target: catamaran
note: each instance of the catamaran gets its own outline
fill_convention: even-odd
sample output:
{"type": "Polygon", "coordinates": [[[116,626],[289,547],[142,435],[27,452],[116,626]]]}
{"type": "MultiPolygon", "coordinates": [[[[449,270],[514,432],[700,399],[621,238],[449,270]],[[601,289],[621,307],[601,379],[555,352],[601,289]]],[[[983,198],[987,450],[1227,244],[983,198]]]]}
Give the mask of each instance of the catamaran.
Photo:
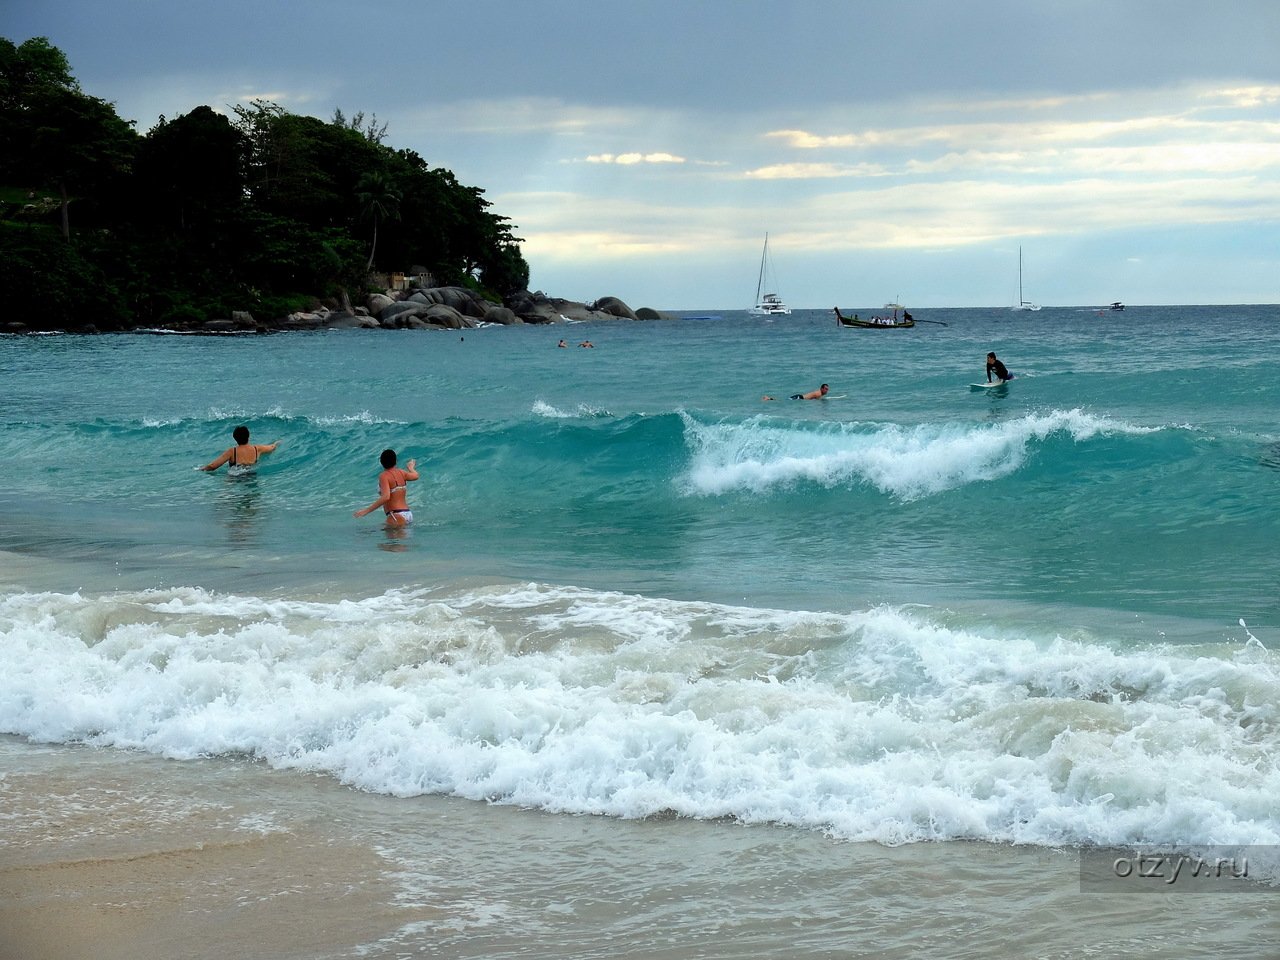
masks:
{"type": "Polygon", "coordinates": [[[755,300],[755,304],[748,312],[753,315],[761,316],[766,315],[790,315],[792,311],[790,307],[785,304],[778,294],[764,292],[768,267],[768,236],[766,232],[761,261],[755,300]]]}

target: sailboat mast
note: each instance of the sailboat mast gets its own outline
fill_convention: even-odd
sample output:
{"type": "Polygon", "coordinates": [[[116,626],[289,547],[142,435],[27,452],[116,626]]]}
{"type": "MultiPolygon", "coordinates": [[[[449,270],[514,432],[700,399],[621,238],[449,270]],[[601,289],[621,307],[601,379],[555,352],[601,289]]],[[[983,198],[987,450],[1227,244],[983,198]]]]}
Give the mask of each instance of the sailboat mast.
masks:
{"type": "Polygon", "coordinates": [[[1026,304],[1023,295],[1022,272],[1022,249],[1020,245],[1019,250],[1019,305],[1026,304]]]}
{"type": "Polygon", "coordinates": [[[768,234],[766,231],[758,280],[755,302],[759,305],[763,286],[763,281],[767,256],[768,238],[768,234]]]}

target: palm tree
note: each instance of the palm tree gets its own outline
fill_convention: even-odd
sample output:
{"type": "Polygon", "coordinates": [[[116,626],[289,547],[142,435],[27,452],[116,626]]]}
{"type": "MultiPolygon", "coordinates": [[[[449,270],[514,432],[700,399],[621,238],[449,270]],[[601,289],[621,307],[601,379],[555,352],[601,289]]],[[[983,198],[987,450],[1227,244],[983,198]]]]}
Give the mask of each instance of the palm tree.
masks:
{"type": "Polygon", "coordinates": [[[372,269],[376,252],[378,227],[380,222],[387,219],[397,219],[399,215],[399,203],[401,195],[392,182],[382,171],[375,170],[364,173],[356,184],[356,195],[360,205],[362,218],[373,220],[373,232],[371,249],[366,266],[366,273],[372,269]]]}

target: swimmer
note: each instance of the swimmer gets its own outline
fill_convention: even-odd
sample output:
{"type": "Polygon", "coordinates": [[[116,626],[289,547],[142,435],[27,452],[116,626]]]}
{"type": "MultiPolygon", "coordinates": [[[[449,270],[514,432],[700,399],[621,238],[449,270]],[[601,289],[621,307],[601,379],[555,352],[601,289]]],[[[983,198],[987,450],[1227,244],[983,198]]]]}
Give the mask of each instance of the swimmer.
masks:
{"type": "Polygon", "coordinates": [[[410,459],[405,468],[397,468],[397,456],[394,450],[388,449],[382,452],[380,459],[383,470],[379,477],[379,497],[367,507],[354,511],[353,516],[358,518],[366,515],[379,507],[383,507],[386,525],[395,527],[406,526],[413,522],[413,515],[407,504],[407,482],[419,480],[419,475],[415,468],[416,460],[410,459]]]}
{"type": "Polygon", "coordinates": [[[224,464],[229,464],[229,469],[255,466],[260,456],[272,452],[277,448],[279,441],[264,445],[254,445],[249,443],[250,431],[245,425],[239,425],[232,431],[235,444],[214,460],[207,464],[198,468],[203,471],[215,471],[224,464]]]}

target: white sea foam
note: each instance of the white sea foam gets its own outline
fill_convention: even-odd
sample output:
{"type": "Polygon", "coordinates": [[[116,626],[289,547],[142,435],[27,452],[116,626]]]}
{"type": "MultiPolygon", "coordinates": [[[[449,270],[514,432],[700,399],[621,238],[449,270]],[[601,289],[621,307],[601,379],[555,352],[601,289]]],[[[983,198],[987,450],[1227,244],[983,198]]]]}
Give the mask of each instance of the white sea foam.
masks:
{"type": "Polygon", "coordinates": [[[567,411],[556,407],[538,398],[532,405],[530,412],[536,416],[551,419],[576,419],[608,416],[608,411],[581,402],[572,409],[567,411]]]}
{"type": "Polygon", "coordinates": [[[1154,646],[1131,650],[1094,640],[1008,635],[884,607],[848,613],[809,613],[676,601],[535,584],[457,590],[446,596],[407,591],[342,602],[233,596],[186,588],[104,596],[18,593],[0,600],[0,730],[44,742],[84,741],[183,758],[232,753],[257,755],[277,767],[326,772],[365,789],[401,796],[432,792],[566,811],[637,818],[662,812],[778,823],[882,842],[968,838],[1040,844],[1137,843],[1280,843],[1274,798],[1280,790],[1280,761],[1272,747],[1280,730],[1280,660],[1249,634],[1211,649],[1154,646]]]}
{"type": "Polygon", "coordinates": [[[1154,430],[1075,410],[1030,415],[994,424],[952,423],[904,427],[897,425],[841,424],[814,429],[761,417],[738,423],[703,424],[684,414],[687,441],[694,455],[683,481],[687,493],[715,495],[738,489],[759,492],[804,480],[830,487],[860,482],[905,500],[913,500],[972,483],[988,481],[1014,473],[1025,461],[1032,445],[1060,432],[1079,443],[1105,433],[1149,433],[1154,430]]]}
{"type": "Polygon", "coordinates": [[[377,416],[366,410],[359,413],[310,417],[308,421],[321,426],[332,426],[352,423],[374,425],[384,425],[389,424],[402,425],[406,422],[377,416]]]}

